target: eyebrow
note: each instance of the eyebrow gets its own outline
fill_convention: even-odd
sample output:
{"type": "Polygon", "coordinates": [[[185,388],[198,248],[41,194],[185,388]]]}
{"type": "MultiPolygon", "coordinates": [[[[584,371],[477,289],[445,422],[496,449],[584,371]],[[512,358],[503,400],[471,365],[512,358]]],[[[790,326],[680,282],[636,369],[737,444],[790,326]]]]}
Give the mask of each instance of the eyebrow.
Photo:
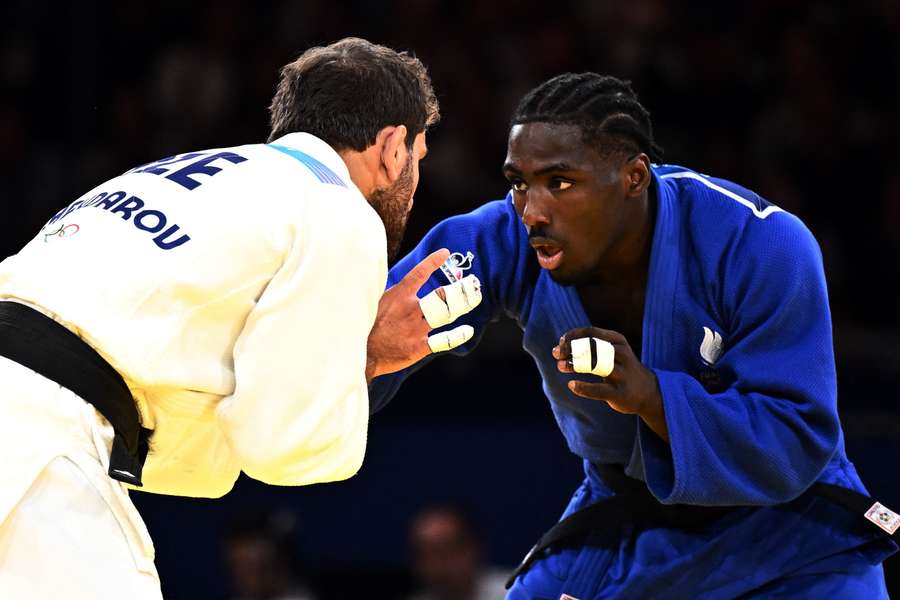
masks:
{"type": "Polygon", "coordinates": [[[537,176],[543,175],[551,172],[560,171],[570,171],[577,170],[567,163],[561,162],[549,165],[538,170],[533,173],[537,176]]]}
{"type": "MultiPolygon", "coordinates": [[[[534,172],[534,176],[540,176],[551,172],[566,171],[574,171],[578,169],[565,162],[557,162],[559,163],[554,163],[541,168],[534,172]]],[[[521,174],[521,171],[516,166],[511,163],[507,163],[503,165],[502,170],[505,173],[521,174]]]]}

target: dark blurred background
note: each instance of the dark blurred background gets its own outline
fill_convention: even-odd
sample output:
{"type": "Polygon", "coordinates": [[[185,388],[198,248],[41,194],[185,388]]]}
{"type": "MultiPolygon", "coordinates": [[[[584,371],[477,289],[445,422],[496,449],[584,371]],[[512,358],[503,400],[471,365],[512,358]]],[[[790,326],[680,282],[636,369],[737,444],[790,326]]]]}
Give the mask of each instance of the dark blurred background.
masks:
{"type": "MultiPolygon", "coordinates": [[[[461,2],[447,0],[345,1],[327,0],[148,2],[5,0],[0,9],[0,250],[4,257],[15,252],[57,211],[93,186],[136,165],[183,151],[265,141],[268,105],[281,66],[309,47],[353,34],[415,53],[428,65],[442,106],[443,121],[433,132],[407,240],[407,249],[436,221],[506,194],[501,171],[509,117],[517,98],[542,80],[562,71],[592,70],[630,79],[653,116],[657,136],[669,161],[742,183],[804,219],[821,243],[829,279],[839,371],[840,404],[849,453],[873,494],[895,509],[900,508],[899,459],[900,312],[897,308],[900,208],[900,3],[895,0],[698,2],[685,0],[461,2]]],[[[373,419],[367,461],[359,475],[345,483],[295,489],[266,487],[243,478],[225,499],[213,501],[134,495],[154,537],[166,598],[435,598],[414,593],[424,585],[454,587],[435,565],[454,563],[489,588],[557,517],[581,478],[581,464],[565,448],[515,326],[501,322],[468,360],[443,358],[412,378],[393,403],[373,419]]],[[[891,587],[900,596],[900,561],[895,557],[886,564],[891,587]]]]}

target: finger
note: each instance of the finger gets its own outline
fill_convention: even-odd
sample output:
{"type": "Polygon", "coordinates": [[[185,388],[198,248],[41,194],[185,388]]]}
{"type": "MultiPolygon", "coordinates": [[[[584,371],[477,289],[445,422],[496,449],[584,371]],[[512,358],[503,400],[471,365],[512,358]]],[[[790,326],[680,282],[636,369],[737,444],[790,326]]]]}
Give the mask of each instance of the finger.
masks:
{"type": "Polygon", "coordinates": [[[452,321],[460,316],[469,312],[481,303],[482,297],[480,281],[475,275],[468,275],[459,281],[444,287],[445,300],[450,310],[452,321]]]}
{"type": "Polygon", "coordinates": [[[580,328],[576,328],[566,332],[561,340],[561,344],[568,344],[573,339],[587,337],[595,337],[616,345],[628,343],[625,337],[621,333],[611,330],[604,329],[597,327],[584,327],[580,328]]]}
{"type": "Polygon", "coordinates": [[[434,353],[450,350],[459,346],[470,340],[474,334],[474,328],[468,325],[462,325],[448,331],[439,332],[428,337],[427,341],[430,349],[434,353]]]}
{"type": "Polygon", "coordinates": [[[589,382],[577,380],[573,380],[568,383],[569,390],[581,397],[597,400],[608,401],[614,401],[617,397],[617,390],[613,385],[603,382],[589,382]]]}
{"type": "Polygon", "coordinates": [[[563,373],[574,373],[573,368],[569,362],[565,360],[557,360],[557,366],[558,370],[563,373]]]}
{"type": "Polygon", "coordinates": [[[567,360],[571,358],[571,355],[568,343],[565,336],[561,336],[558,345],[553,348],[552,352],[553,356],[559,360],[567,360]]]}
{"type": "Polygon", "coordinates": [[[397,284],[413,291],[417,291],[421,287],[449,256],[449,250],[443,248],[433,252],[420,262],[397,284]]]}
{"type": "MultiPolygon", "coordinates": [[[[564,350],[564,352],[568,351],[568,347],[572,339],[588,337],[592,336],[593,327],[580,327],[582,328],[577,328],[567,331],[560,339],[560,348],[564,350]]],[[[566,355],[562,358],[568,358],[566,355]]]]}
{"type": "Polygon", "coordinates": [[[592,336],[573,339],[570,343],[571,355],[571,363],[575,372],[592,374],[602,377],[607,377],[614,369],[615,348],[612,344],[604,340],[592,336]]]}
{"type": "Polygon", "coordinates": [[[591,336],[608,342],[614,345],[629,345],[624,335],[615,331],[594,327],[590,329],[592,330],[591,336]]]}
{"type": "Polygon", "coordinates": [[[590,328],[577,328],[570,331],[560,337],[558,345],[553,350],[553,356],[559,360],[570,360],[571,358],[570,340],[579,337],[584,337],[577,334],[590,331],[590,328]]]}
{"type": "Polygon", "coordinates": [[[430,327],[435,328],[451,323],[461,316],[473,310],[482,301],[482,295],[478,278],[472,274],[458,281],[440,288],[443,292],[443,299],[438,290],[434,290],[419,300],[420,309],[430,327]]]}

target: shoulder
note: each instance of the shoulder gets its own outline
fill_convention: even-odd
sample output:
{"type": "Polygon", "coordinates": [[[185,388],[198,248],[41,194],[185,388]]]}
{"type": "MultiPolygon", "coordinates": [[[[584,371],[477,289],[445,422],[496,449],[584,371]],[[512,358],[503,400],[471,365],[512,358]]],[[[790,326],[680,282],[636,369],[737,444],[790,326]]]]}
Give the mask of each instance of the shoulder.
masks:
{"type": "Polygon", "coordinates": [[[797,253],[819,255],[818,245],[813,235],[801,219],[746,187],[726,179],[711,176],[674,165],[662,165],[653,169],[661,184],[673,191],[682,222],[696,248],[716,247],[742,255],[771,256],[777,254],[797,255],[797,253]]]}
{"type": "Polygon", "coordinates": [[[508,198],[499,200],[488,201],[468,213],[453,216],[445,219],[433,228],[429,235],[444,235],[449,234],[477,240],[481,243],[498,247],[512,247],[522,240],[527,238],[525,231],[508,198]]]}
{"type": "Polygon", "coordinates": [[[276,142],[269,144],[253,144],[232,149],[248,157],[252,167],[247,170],[243,181],[233,183],[256,206],[264,206],[266,210],[277,209],[280,220],[294,230],[295,235],[341,241],[357,247],[369,244],[380,247],[385,243],[385,231],[381,219],[346,173],[328,165],[334,162],[321,151],[315,152],[308,148],[304,151],[276,142]]]}
{"type": "MultiPolygon", "coordinates": [[[[527,262],[530,256],[526,233],[509,200],[509,198],[484,202],[468,213],[445,218],[432,227],[411,252],[395,264],[391,270],[390,283],[395,283],[431,252],[444,247],[451,251],[451,258],[463,265],[462,269],[477,275],[493,299],[515,295],[517,288],[510,282],[520,282],[522,286],[527,279],[528,269],[539,270],[536,261],[527,262]]],[[[429,281],[429,285],[437,286],[446,283],[437,271],[429,281]]]]}
{"type": "Polygon", "coordinates": [[[383,255],[386,247],[386,233],[382,220],[369,203],[356,188],[322,184],[309,188],[303,200],[303,209],[297,224],[301,234],[348,245],[356,251],[361,249],[374,252],[380,249],[383,255]]]}
{"type": "Polygon", "coordinates": [[[715,212],[732,213],[737,217],[750,216],[766,220],[770,215],[785,211],[755,192],[738,184],[728,180],[703,174],[677,165],[660,165],[653,168],[654,173],[664,185],[671,186],[677,193],[682,204],[691,203],[708,210],[721,209],[715,212]]]}
{"type": "Polygon", "coordinates": [[[526,231],[507,198],[485,202],[470,212],[445,219],[432,228],[422,241],[423,249],[446,247],[453,252],[460,252],[464,255],[471,253],[479,266],[478,272],[480,277],[514,277],[523,267],[521,263],[530,256],[526,231]]]}
{"type": "Polygon", "coordinates": [[[296,219],[289,225],[292,239],[291,248],[292,260],[296,261],[298,272],[315,273],[340,273],[343,280],[356,288],[376,305],[387,279],[387,243],[385,229],[379,216],[358,191],[340,187],[322,185],[322,189],[312,191],[297,201],[302,205],[300,210],[294,213],[296,219]]]}
{"type": "Polygon", "coordinates": [[[511,204],[507,198],[488,201],[480,205],[472,211],[447,218],[444,222],[463,224],[484,229],[494,228],[499,225],[503,225],[517,221],[517,218],[511,204]]]}

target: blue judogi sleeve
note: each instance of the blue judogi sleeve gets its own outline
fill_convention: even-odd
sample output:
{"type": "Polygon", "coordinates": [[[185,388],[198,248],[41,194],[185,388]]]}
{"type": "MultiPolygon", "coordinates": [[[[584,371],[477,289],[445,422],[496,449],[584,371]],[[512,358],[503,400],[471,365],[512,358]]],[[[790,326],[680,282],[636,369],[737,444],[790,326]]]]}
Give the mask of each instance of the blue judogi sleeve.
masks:
{"type": "MultiPolygon", "coordinates": [[[[449,352],[458,355],[464,355],[471,351],[481,339],[486,325],[506,314],[514,316],[521,313],[521,304],[526,301],[526,270],[535,270],[536,264],[529,264],[527,259],[530,249],[525,232],[508,198],[487,203],[470,213],[449,218],[436,225],[411,252],[390,269],[387,286],[391,287],[401,280],[413,267],[435,250],[446,247],[452,252],[473,252],[472,268],[464,274],[475,274],[482,284],[483,300],[476,309],[444,328],[448,329],[463,324],[473,325],[476,334],[470,341],[449,352]]],[[[408,376],[429,362],[433,355],[404,370],[376,378],[369,387],[370,412],[374,413],[388,403],[408,376]]],[[[438,269],[418,291],[418,296],[422,297],[434,289],[449,282],[438,269]]]]}
{"type": "Polygon", "coordinates": [[[728,388],[710,394],[698,380],[685,373],[656,370],[670,437],[668,446],[641,422],[639,433],[639,446],[647,485],[661,502],[709,505],[766,505],[787,502],[800,494],[818,478],[840,443],[830,316],[821,254],[813,236],[797,218],[783,211],[764,220],[751,218],[716,270],[721,274],[721,305],[723,325],[727,329],[725,350],[715,365],[728,388]]]}

